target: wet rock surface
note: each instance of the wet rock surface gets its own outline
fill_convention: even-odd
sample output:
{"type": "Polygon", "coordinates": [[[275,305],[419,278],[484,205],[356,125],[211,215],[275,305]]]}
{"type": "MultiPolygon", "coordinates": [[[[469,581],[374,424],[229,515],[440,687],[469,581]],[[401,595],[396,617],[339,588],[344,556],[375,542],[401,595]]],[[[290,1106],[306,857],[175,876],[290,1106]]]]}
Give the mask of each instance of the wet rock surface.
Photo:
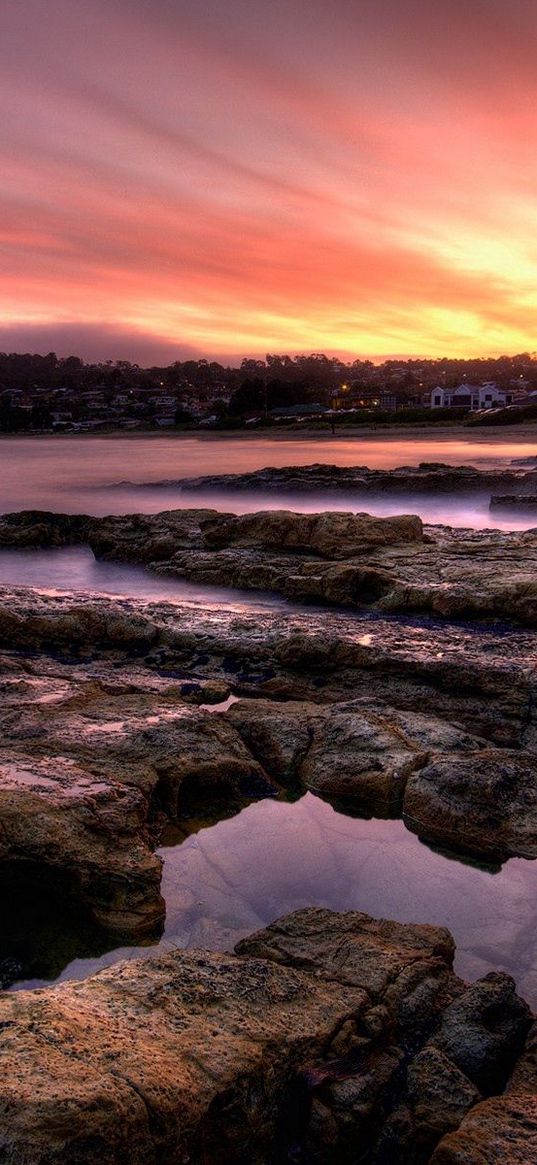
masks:
{"type": "MultiPolygon", "coordinates": [[[[470,1126],[469,1145],[488,1105],[503,1106],[504,1118],[496,1118],[496,1136],[508,1136],[511,1148],[529,1143],[519,1092],[484,1101],[483,1097],[502,1090],[523,1047],[532,1019],[507,976],[490,976],[468,988],[452,974],[453,943],[447,930],[376,921],[364,914],[339,914],[314,909],[296,912],[239,945],[236,956],[182,951],[149,961],[122,963],[81,983],[0,997],[3,1038],[0,1048],[0,1142],[6,1161],[38,1165],[106,1163],[203,1162],[391,1162],[402,1165],[427,1161],[449,1128],[470,1126]],[[494,1078],[480,1070],[493,1047],[494,1078]]],[[[448,1134],[432,1160],[451,1160],[448,1134]]],[[[528,1089],[524,1055],[519,1070],[528,1089]]]]}

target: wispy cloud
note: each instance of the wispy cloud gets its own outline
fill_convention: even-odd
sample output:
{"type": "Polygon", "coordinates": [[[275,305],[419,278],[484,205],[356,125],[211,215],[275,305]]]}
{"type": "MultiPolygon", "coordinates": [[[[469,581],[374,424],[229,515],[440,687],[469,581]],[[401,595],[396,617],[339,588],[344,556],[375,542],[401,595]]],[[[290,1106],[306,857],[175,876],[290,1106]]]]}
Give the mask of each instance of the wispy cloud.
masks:
{"type": "Polygon", "coordinates": [[[432,0],[425,6],[417,0],[338,0],[329,8],[319,0],[225,0],[217,6],[210,0],[119,0],[114,5],[58,0],[20,0],[5,7],[0,82],[3,122],[0,138],[0,328],[58,349],[70,338],[107,357],[132,338],[140,351],[191,350],[218,354],[312,347],[355,354],[477,352],[533,348],[537,306],[536,163],[531,147],[537,127],[534,64],[537,41],[537,12],[529,0],[432,0]]]}

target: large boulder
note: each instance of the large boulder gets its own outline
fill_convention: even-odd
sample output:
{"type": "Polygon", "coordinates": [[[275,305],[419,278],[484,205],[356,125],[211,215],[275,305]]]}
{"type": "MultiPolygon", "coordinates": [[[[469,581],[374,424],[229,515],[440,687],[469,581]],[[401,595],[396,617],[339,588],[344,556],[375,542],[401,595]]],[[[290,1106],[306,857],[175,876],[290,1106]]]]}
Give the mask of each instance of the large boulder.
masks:
{"type": "Polygon", "coordinates": [[[448,755],[436,757],[418,772],[412,773],[406,785],[403,808],[404,820],[408,827],[430,842],[480,856],[503,860],[509,856],[537,857],[537,755],[511,750],[488,749],[475,756],[448,755]]]}

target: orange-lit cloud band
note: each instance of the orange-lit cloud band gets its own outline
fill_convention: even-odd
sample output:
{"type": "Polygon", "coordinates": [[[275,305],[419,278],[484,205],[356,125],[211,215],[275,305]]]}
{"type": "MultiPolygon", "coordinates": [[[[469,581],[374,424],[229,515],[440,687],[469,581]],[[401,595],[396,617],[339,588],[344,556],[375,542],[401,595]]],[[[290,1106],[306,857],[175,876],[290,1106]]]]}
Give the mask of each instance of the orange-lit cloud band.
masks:
{"type": "Polygon", "coordinates": [[[198,0],[114,0],[8,0],[2,18],[0,88],[3,116],[0,144],[0,347],[75,348],[88,356],[127,355],[168,359],[193,351],[219,357],[280,351],[324,350],[348,356],[490,354],[534,349],[537,317],[537,111],[535,69],[537,10],[532,0],[428,0],[337,0],[329,6],[319,0],[198,0]]]}

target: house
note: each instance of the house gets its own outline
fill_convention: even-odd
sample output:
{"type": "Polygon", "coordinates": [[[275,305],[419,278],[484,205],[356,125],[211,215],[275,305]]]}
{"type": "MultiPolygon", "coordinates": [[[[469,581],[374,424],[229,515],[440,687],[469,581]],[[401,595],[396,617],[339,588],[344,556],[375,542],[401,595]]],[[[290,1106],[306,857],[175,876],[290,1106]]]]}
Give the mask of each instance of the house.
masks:
{"type": "Polygon", "coordinates": [[[431,391],[431,408],[448,408],[472,411],[501,407],[511,403],[513,395],[500,388],[493,382],[487,382],[481,385],[474,385],[464,382],[452,390],[438,386],[431,391]]]}

